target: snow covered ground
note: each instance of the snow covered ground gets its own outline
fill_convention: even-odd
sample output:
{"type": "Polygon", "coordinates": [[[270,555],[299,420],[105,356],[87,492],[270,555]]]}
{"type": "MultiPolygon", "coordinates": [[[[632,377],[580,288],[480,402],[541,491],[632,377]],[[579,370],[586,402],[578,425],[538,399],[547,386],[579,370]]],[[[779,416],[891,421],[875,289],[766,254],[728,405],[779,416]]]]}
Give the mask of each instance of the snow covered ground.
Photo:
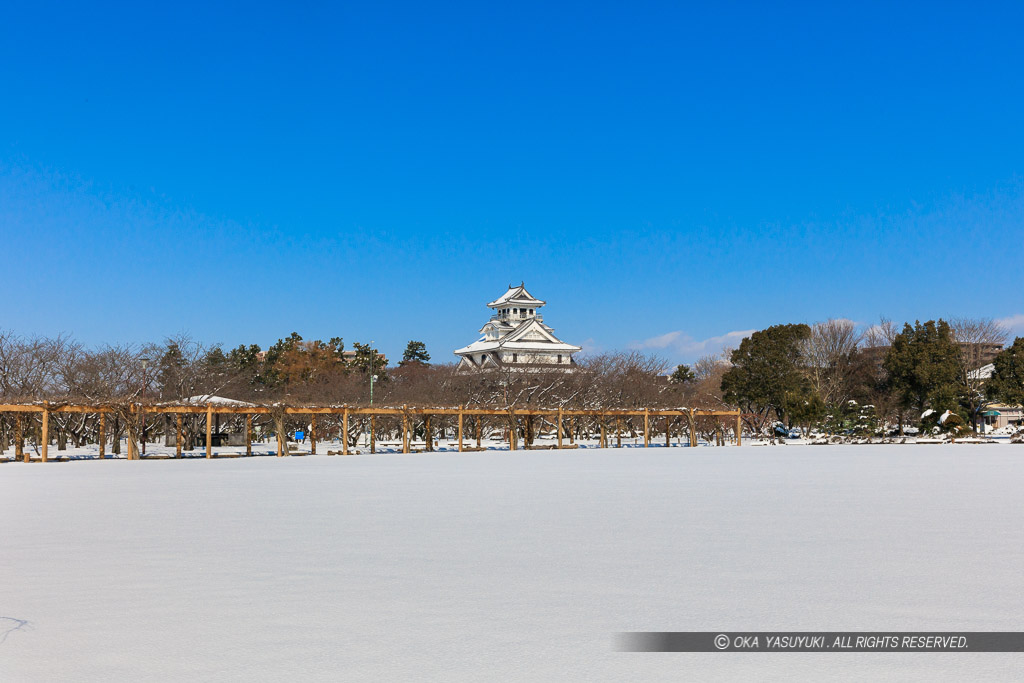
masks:
{"type": "Polygon", "coordinates": [[[134,462],[118,460],[0,466],[0,681],[216,680],[645,680],[1019,680],[1024,654],[661,654],[617,652],[614,634],[632,630],[1024,630],[1024,446],[842,446],[575,450],[134,462]]]}

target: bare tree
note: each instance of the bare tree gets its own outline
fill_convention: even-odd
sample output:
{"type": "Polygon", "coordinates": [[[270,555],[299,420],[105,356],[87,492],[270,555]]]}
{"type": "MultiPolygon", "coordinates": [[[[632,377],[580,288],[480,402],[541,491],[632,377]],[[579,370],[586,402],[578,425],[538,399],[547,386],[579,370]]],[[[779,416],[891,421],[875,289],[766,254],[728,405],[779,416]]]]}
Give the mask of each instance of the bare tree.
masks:
{"type": "Polygon", "coordinates": [[[1003,346],[1008,338],[1007,330],[990,318],[954,318],[950,322],[954,337],[960,349],[959,364],[959,375],[963,390],[963,400],[968,410],[973,432],[977,432],[978,417],[989,403],[983,390],[983,385],[986,378],[982,368],[985,364],[989,363],[1003,346]]]}
{"type": "Polygon", "coordinates": [[[837,405],[846,401],[851,392],[850,380],[854,367],[854,358],[862,337],[853,321],[846,319],[830,319],[823,322],[815,323],[811,328],[811,335],[801,343],[802,360],[813,389],[826,405],[837,405]]]}

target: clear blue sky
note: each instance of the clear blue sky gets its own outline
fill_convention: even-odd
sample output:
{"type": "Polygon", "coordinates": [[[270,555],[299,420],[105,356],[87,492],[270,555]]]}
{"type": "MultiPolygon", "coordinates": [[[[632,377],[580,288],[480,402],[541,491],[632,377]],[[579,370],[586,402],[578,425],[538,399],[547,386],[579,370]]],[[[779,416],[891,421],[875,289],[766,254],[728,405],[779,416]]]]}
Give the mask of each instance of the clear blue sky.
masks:
{"type": "Polygon", "coordinates": [[[0,231],[4,250],[0,326],[26,334],[69,333],[87,344],[141,342],[184,331],[206,342],[269,344],[294,330],[306,337],[374,341],[393,358],[409,339],[424,340],[437,361],[475,338],[489,301],[520,280],[549,304],[545,318],[565,340],[605,349],[645,346],[676,360],[691,360],[729,333],[780,323],[845,317],[862,322],[967,315],[1014,318],[1024,334],[1021,245],[1024,229],[1024,98],[1022,94],[1024,4],[768,3],[273,3],[57,4],[6,2],[0,12],[0,231]]]}

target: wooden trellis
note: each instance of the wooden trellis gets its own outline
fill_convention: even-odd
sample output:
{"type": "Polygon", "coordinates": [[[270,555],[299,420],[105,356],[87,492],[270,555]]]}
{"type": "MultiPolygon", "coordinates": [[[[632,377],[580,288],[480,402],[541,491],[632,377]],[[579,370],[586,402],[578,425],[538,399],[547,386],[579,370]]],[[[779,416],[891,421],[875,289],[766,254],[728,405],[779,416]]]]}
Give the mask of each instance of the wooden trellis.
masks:
{"type": "MultiPolygon", "coordinates": [[[[734,410],[673,409],[628,409],[614,410],[489,408],[455,407],[416,407],[290,406],[286,407],[221,405],[210,404],[204,405],[133,405],[129,407],[130,413],[142,415],[175,415],[176,456],[181,457],[182,429],[182,414],[206,414],[206,458],[212,458],[212,427],[214,415],[245,415],[246,455],[252,455],[252,416],[283,412],[287,415],[309,415],[311,452],[316,453],[317,415],[340,415],[342,419],[342,455],[349,455],[348,434],[351,416],[370,416],[370,451],[375,452],[375,430],[377,416],[401,417],[402,453],[410,452],[411,432],[410,419],[423,418],[427,449],[431,450],[431,416],[457,416],[457,439],[459,452],[466,450],[465,417],[474,417],[476,450],[481,448],[481,423],[484,416],[503,416],[509,420],[508,440],[510,449],[516,451],[518,443],[518,419],[531,420],[538,417],[554,421],[557,437],[557,448],[574,448],[574,428],[579,428],[579,418],[595,418],[599,426],[601,447],[608,447],[608,419],[613,419],[617,447],[621,447],[622,420],[627,417],[643,417],[643,447],[651,447],[651,422],[664,417],[666,445],[670,445],[673,421],[677,418],[687,419],[690,446],[698,445],[694,419],[702,416],[731,417],[735,419],[735,433],[737,446],[742,444],[741,412],[734,410]],[[564,445],[565,422],[568,417],[572,422],[569,431],[570,445],[564,445]]],[[[16,456],[29,460],[29,455],[21,450],[22,416],[27,413],[39,413],[41,420],[41,461],[47,462],[49,441],[49,418],[52,413],[90,413],[99,415],[100,458],[104,456],[105,434],[105,416],[117,409],[108,405],[53,404],[45,402],[29,404],[0,404],[0,412],[16,413],[16,456]]],[[[532,422],[526,429],[528,449],[533,437],[532,422]]]]}

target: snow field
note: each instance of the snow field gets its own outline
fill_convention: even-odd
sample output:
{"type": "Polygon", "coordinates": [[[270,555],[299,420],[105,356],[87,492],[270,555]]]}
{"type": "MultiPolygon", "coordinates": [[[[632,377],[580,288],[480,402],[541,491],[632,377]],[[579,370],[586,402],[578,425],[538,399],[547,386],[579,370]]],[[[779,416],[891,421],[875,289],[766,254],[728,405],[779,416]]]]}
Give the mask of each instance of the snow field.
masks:
{"type": "Polygon", "coordinates": [[[332,457],[80,462],[0,465],[0,681],[322,680],[1015,680],[1024,661],[1018,654],[650,654],[616,652],[615,633],[632,630],[1024,630],[1024,450],[975,446],[843,446],[800,448],[601,449],[332,457]]]}

